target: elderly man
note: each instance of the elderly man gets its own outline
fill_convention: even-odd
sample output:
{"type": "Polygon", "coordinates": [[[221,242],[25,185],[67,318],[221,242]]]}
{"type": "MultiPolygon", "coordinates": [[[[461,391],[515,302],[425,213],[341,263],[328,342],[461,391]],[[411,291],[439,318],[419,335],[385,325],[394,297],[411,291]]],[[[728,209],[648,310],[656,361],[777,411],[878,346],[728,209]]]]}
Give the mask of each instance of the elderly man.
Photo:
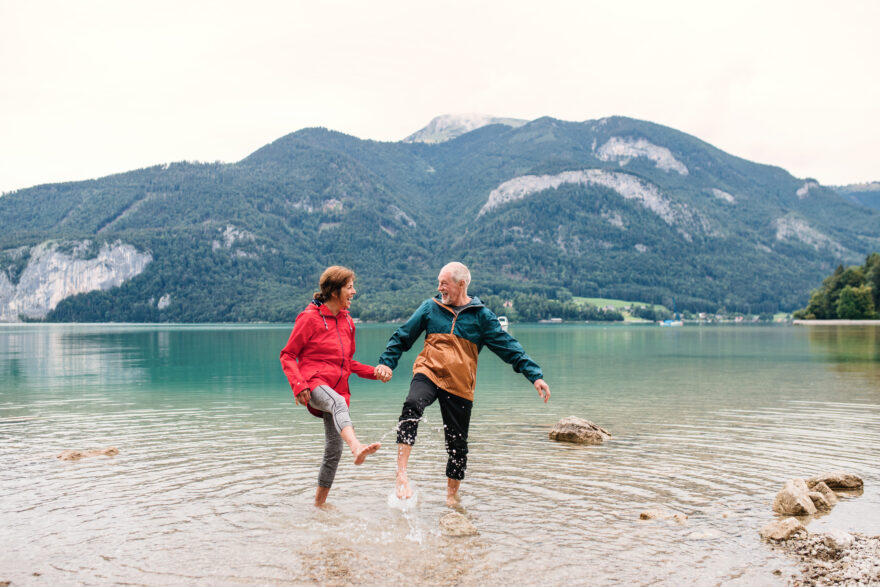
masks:
{"type": "Polygon", "coordinates": [[[502,329],[496,316],[475,297],[468,296],[467,290],[471,277],[467,267],[455,261],[443,267],[438,276],[439,295],[423,302],[404,325],[397,329],[390,339],[376,369],[377,376],[385,381],[390,377],[402,353],[410,349],[422,332],[426,333],[424,347],[413,365],[413,378],[399,421],[397,440],[398,447],[396,495],[402,499],[412,497],[407,475],[407,465],[416,437],[419,420],[427,406],[438,400],[444,425],[447,455],[447,506],[458,503],[458,491],[466,469],[468,448],[467,443],[470,416],[473,403],[478,355],[484,345],[528,379],[546,404],[550,396],[550,388],[543,379],[542,370],[525,352],[522,346],[502,329]]]}

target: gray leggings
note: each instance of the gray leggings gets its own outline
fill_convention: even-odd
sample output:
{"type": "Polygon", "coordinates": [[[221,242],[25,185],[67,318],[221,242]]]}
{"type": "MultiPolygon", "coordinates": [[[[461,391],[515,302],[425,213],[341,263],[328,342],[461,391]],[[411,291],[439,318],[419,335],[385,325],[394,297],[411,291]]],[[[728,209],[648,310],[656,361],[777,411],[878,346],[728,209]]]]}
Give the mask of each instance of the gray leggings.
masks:
{"type": "Polygon", "coordinates": [[[309,405],[323,412],[323,418],[325,433],[325,449],[323,459],[318,478],[319,487],[331,488],[343,448],[343,441],[340,435],[341,430],[348,426],[353,426],[345,399],[328,386],[322,385],[312,390],[309,405]]]}

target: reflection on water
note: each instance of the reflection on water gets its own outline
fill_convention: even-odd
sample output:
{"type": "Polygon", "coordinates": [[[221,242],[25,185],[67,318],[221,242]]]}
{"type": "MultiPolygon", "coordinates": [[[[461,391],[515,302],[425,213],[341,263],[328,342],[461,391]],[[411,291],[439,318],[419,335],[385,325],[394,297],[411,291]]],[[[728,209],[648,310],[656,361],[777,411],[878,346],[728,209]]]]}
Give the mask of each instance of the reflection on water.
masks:
{"type": "MultiPolygon", "coordinates": [[[[353,379],[353,417],[361,439],[385,438],[385,447],[360,468],[343,461],[330,500],[333,511],[310,507],[324,440],[321,422],[295,406],[276,358],[290,331],[286,327],[8,326],[0,327],[0,524],[0,579],[19,584],[428,584],[780,584],[791,575],[793,564],[761,543],[756,530],[773,518],[771,500],[787,478],[838,469],[859,473],[866,483],[863,495],[845,497],[831,513],[809,523],[812,531],[832,528],[880,534],[880,393],[876,331],[784,327],[697,328],[512,326],[513,333],[542,365],[554,392],[550,404],[542,404],[530,384],[488,352],[481,354],[467,477],[462,487],[462,510],[479,529],[477,537],[442,537],[437,521],[446,512],[443,435],[437,406],[428,409],[411,462],[410,476],[419,491],[419,503],[403,510],[388,505],[394,477],[393,429],[407,388],[411,351],[390,384],[353,379]],[[601,447],[583,447],[550,442],[546,434],[554,422],[566,415],[584,416],[611,430],[615,438],[601,447]],[[60,450],[118,446],[120,455],[63,463],[53,458],[60,450]],[[657,506],[687,513],[687,524],[639,520],[639,512],[657,506]]],[[[373,324],[358,330],[358,359],[372,364],[393,327],[373,324]]]]}
{"type": "Polygon", "coordinates": [[[806,327],[811,345],[819,359],[828,360],[838,372],[862,376],[867,384],[875,390],[880,389],[880,327],[872,325],[863,326],[812,326],[806,327]]]}

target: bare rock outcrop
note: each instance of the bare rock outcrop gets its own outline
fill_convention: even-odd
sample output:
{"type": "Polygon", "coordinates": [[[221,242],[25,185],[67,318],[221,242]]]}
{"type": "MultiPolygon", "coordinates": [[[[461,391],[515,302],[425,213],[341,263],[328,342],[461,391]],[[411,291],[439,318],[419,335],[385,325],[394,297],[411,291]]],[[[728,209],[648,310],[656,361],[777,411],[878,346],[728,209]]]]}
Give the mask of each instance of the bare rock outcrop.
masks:
{"type": "Polygon", "coordinates": [[[83,451],[75,450],[66,450],[57,455],[57,458],[61,460],[81,460],[79,459],[95,456],[114,456],[120,453],[116,447],[107,447],[109,448],[97,449],[92,449],[83,451]]]}
{"type": "Polygon", "coordinates": [[[612,438],[611,433],[590,421],[574,416],[570,416],[561,419],[549,432],[549,438],[552,440],[582,444],[601,444],[606,440],[612,438]]]}

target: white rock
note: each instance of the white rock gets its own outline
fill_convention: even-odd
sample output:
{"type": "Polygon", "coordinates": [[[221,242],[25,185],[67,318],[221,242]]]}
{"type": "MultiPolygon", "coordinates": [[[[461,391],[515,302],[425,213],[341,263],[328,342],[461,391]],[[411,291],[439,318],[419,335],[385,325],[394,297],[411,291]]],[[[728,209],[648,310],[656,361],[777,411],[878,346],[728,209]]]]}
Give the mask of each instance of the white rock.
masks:
{"type": "Polygon", "coordinates": [[[630,158],[644,157],[654,161],[657,168],[667,171],[674,171],[682,175],[688,175],[688,169],[684,164],[677,160],[669,149],[655,145],[643,138],[635,139],[630,138],[612,137],[597,150],[597,156],[604,161],[620,161],[622,165],[626,165],[630,158]]]}
{"type": "Polygon", "coordinates": [[[478,217],[504,204],[522,199],[533,194],[552,189],[557,189],[564,184],[597,185],[614,190],[624,198],[636,200],[646,208],[657,214],[668,224],[673,225],[679,217],[691,218],[692,214],[683,207],[675,211],[669,200],[664,197],[656,186],[630,174],[619,172],[612,172],[599,169],[584,169],[586,170],[568,171],[553,175],[527,175],[517,177],[502,183],[491,192],[487,201],[478,213],[478,217]]]}
{"type": "Polygon", "coordinates": [[[836,529],[833,529],[822,534],[822,539],[825,545],[836,550],[843,550],[849,548],[853,545],[855,540],[852,535],[844,531],[836,529]]]}

